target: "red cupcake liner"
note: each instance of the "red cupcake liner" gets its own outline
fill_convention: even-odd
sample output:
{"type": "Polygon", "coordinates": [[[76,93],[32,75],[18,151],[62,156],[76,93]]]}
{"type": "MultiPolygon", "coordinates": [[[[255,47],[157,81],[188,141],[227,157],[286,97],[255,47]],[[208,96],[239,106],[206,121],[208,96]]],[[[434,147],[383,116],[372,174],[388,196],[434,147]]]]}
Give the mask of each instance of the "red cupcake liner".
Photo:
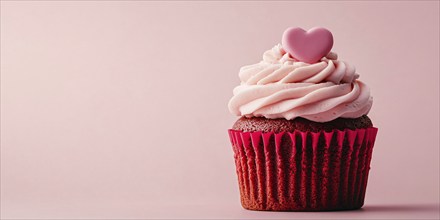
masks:
{"type": "Polygon", "coordinates": [[[233,148],[242,206],[247,209],[254,210],[293,211],[315,211],[357,209],[363,206],[373,146],[378,129],[372,127],[363,129],[349,130],[335,130],[328,132],[283,132],[279,133],[267,132],[244,132],[233,130],[228,131],[233,148]]]}

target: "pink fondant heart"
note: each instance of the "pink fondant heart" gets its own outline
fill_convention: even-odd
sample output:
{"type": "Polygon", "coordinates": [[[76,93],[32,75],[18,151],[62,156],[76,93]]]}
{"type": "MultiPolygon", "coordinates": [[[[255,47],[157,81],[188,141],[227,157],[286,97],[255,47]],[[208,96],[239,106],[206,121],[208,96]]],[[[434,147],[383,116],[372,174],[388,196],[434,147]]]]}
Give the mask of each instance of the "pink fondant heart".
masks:
{"type": "Polygon", "coordinates": [[[331,32],[324,28],[316,27],[306,31],[300,28],[288,28],[284,33],[282,39],[282,45],[285,51],[297,60],[309,63],[314,63],[318,61],[325,56],[330,52],[333,45],[333,37],[331,32]]]}

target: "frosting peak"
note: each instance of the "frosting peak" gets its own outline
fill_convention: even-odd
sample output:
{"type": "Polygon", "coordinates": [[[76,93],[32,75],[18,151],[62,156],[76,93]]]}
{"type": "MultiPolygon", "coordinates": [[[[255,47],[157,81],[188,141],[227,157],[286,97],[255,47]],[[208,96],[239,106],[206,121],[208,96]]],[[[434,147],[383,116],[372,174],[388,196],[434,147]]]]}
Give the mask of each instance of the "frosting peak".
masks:
{"type": "Polygon", "coordinates": [[[355,67],[344,61],[337,60],[337,54],[331,52],[316,63],[311,64],[299,61],[293,58],[278,44],[263,54],[263,60],[259,63],[242,67],[238,75],[242,84],[234,89],[234,94],[229,103],[229,108],[231,112],[239,116],[253,116],[271,118],[284,118],[289,120],[299,116],[317,122],[323,122],[332,120],[338,117],[356,118],[368,113],[372,104],[372,98],[368,87],[358,80],[359,76],[356,72],[355,67]]]}
{"type": "Polygon", "coordinates": [[[272,83],[290,83],[307,82],[311,83],[332,82],[336,84],[341,83],[350,83],[357,79],[359,76],[355,71],[355,67],[346,62],[337,60],[337,54],[332,52],[318,62],[313,64],[297,61],[284,51],[280,44],[278,44],[263,54],[263,60],[259,63],[242,67],[239,74],[242,83],[250,85],[256,84],[261,85],[272,83]]]}

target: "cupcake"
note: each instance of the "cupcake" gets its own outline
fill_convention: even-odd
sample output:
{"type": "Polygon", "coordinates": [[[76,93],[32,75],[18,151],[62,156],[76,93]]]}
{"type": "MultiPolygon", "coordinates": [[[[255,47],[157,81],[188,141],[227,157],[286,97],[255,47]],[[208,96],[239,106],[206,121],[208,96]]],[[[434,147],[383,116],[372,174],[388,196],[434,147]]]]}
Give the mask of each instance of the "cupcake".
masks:
{"type": "Polygon", "coordinates": [[[282,211],[313,211],[357,209],[363,207],[373,147],[377,131],[367,114],[371,108],[373,100],[368,87],[360,80],[354,66],[344,61],[338,60],[336,53],[332,52],[333,36],[327,29],[317,27],[306,31],[300,28],[289,28],[283,33],[282,42],[263,54],[263,60],[259,63],[242,67],[239,73],[241,84],[234,89],[232,97],[228,105],[230,112],[240,117],[229,131],[229,135],[233,148],[242,206],[246,209],[253,210],[282,211]]]}

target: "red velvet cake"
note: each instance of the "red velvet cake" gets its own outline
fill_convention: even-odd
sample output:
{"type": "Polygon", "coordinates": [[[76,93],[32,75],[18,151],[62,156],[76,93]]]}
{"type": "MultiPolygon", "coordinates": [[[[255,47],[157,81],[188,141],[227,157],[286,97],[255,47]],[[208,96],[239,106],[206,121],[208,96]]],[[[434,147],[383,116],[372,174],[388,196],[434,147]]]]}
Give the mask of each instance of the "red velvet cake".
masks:
{"type": "Polygon", "coordinates": [[[234,89],[234,94],[229,103],[229,111],[240,117],[229,131],[235,160],[242,207],[253,210],[290,211],[315,211],[356,209],[362,207],[364,201],[373,147],[377,131],[367,115],[372,105],[372,99],[369,88],[365,84],[358,80],[359,76],[351,64],[338,60],[336,54],[330,51],[333,44],[333,35],[325,28],[314,28],[308,31],[297,28],[288,28],[282,37],[282,45],[277,45],[263,54],[263,61],[256,64],[242,67],[239,74],[241,84],[234,89]]]}

